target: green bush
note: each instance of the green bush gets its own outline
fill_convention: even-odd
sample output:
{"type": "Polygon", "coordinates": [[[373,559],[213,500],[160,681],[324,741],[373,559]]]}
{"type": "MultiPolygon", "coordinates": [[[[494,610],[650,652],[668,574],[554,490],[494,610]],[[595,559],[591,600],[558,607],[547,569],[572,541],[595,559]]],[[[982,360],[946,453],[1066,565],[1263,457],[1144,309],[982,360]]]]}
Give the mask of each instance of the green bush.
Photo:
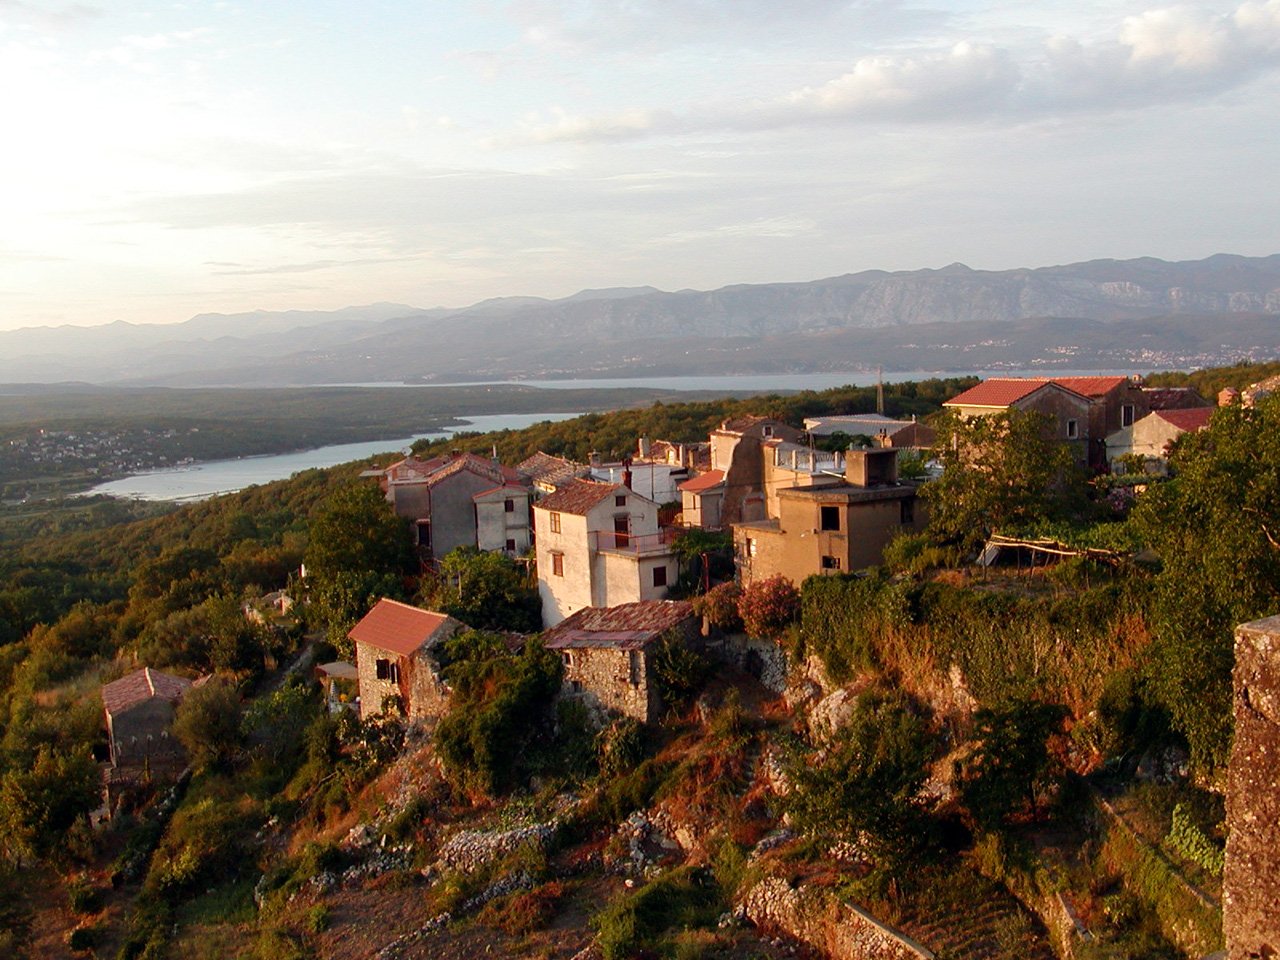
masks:
{"type": "Polygon", "coordinates": [[[663,635],[653,647],[650,659],[651,669],[664,706],[670,709],[680,709],[688,705],[705,683],[710,670],[710,665],[706,658],[690,648],[682,634],[669,631],[663,635]]]}
{"type": "Polygon", "coordinates": [[[724,900],[713,875],[703,867],[680,867],[646,884],[634,893],[614,900],[591,920],[598,934],[597,941],[605,960],[625,960],[644,950],[653,949],[666,931],[683,931],[692,928],[713,927],[724,906],[724,900]]]}

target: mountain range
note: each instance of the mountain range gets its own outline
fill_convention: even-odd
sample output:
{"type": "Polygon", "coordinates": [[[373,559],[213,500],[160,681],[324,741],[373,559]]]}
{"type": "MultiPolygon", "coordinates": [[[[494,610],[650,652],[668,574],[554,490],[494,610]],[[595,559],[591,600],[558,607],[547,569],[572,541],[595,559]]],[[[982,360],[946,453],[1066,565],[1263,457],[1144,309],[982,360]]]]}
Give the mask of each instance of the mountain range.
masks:
{"type": "Polygon", "coordinates": [[[957,263],[938,270],[869,271],[800,283],[739,284],[711,291],[664,292],[651,287],[587,290],[556,301],[533,297],[496,298],[458,309],[415,307],[387,302],[339,310],[202,314],[180,324],[35,328],[0,333],[0,381],[194,385],[265,385],[352,382],[866,370],[909,371],[1042,367],[1159,369],[1266,359],[1280,355],[1280,255],[1256,258],[1219,254],[1200,261],[1102,260],[1033,269],[978,271],[957,263]]]}

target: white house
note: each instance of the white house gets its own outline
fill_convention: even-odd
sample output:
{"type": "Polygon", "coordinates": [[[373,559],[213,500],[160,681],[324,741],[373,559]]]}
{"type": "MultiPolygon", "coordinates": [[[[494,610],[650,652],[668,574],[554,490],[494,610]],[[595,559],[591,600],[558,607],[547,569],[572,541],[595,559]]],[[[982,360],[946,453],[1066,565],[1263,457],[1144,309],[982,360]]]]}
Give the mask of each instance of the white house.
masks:
{"type": "Polygon", "coordinates": [[[679,573],[670,533],[659,528],[657,504],[622,484],[575,480],[536,502],[533,509],[539,590],[543,603],[543,626],[550,627],[584,607],[609,607],[637,601],[663,599],[679,573]]]}

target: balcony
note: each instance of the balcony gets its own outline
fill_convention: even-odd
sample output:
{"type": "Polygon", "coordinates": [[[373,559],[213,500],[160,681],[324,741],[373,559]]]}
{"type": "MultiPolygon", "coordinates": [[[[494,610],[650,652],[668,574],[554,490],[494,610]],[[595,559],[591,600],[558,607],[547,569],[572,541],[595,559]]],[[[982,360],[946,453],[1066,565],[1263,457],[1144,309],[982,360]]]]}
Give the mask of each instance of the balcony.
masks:
{"type": "Polygon", "coordinates": [[[607,531],[591,531],[590,536],[590,547],[596,551],[622,552],[637,555],[670,553],[672,544],[682,532],[676,528],[665,528],[654,534],[635,535],[627,533],[607,531]]]}

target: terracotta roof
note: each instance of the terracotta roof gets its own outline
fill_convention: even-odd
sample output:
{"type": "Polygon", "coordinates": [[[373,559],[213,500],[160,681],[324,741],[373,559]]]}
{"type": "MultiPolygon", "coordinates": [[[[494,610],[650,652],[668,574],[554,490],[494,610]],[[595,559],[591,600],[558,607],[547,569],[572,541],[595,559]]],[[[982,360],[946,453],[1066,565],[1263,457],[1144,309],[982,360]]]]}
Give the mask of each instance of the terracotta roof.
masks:
{"type": "Polygon", "coordinates": [[[723,483],[725,475],[724,470],[712,470],[690,479],[680,484],[678,489],[683,492],[700,492],[710,489],[723,483]]]}
{"type": "Polygon", "coordinates": [[[429,486],[435,486],[450,477],[465,471],[475,474],[501,484],[519,482],[519,473],[487,459],[468,453],[452,458],[441,467],[425,478],[425,483],[429,486]]]}
{"type": "Polygon", "coordinates": [[[662,633],[681,624],[693,616],[692,604],[688,601],[666,601],[656,600],[629,603],[607,608],[588,607],[578,611],[541,635],[547,649],[611,647],[621,649],[639,649],[658,638],[662,633]]]}
{"type": "Polygon", "coordinates": [[[447,615],[426,610],[388,599],[382,598],[347,634],[356,644],[364,644],[405,656],[409,656],[428,642],[435,633],[451,619],[447,615]]]}
{"type": "Polygon", "coordinates": [[[101,694],[107,712],[115,715],[155,697],[175,702],[179,701],[192,686],[192,682],[184,678],[156,671],[145,667],[101,687],[101,694]]]}
{"type": "Polygon", "coordinates": [[[562,513],[584,515],[608,497],[620,490],[629,495],[636,495],[622,484],[575,479],[564,486],[545,496],[535,504],[536,508],[562,513]]]}
{"type": "Polygon", "coordinates": [[[1144,388],[1143,393],[1147,398],[1151,411],[1207,407],[1210,405],[1192,388],[1184,387],[1144,388]]]}
{"type": "Polygon", "coordinates": [[[1129,382],[1128,376],[1097,376],[1095,377],[1073,377],[1051,378],[1052,382],[1088,397],[1094,398],[1103,396],[1112,390],[1129,382]]]}
{"type": "Polygon", "coordinates": [[[965,391],[943,404],[945,406],[980,406],[1005,408],[1029,396],[1036,391],[1053,382],[1060,388],[1085,398],[1079,391],[1058,381],[1054,381],[1047,378],[990,378],[965,391]]]}
{"type": "Polygon", "coordinates": [[[1174,426],[1184,431],[1193,432],[1206,428],[1214,411],[1213,407],[1200,407],[1198,408],[1189,408],[1155,411],[1153,415],[1157,416],[1174,426]]]}

